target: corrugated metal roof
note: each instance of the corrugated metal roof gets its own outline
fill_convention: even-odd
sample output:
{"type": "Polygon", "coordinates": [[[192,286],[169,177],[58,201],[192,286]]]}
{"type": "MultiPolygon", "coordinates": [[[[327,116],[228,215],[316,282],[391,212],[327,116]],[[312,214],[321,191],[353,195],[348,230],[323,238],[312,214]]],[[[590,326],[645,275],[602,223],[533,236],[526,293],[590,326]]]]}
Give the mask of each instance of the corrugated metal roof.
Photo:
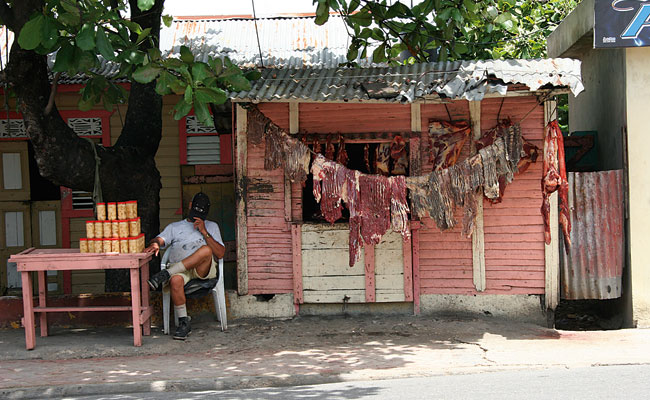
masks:
{"type": "MultiPolygon", "coordinates": [[[[346,56],[350,40],[343,19],[333,14],[325,25],[319,26],[314,23],[314,17],[297,17],[263,18],[257,20],[257,27],[264,66],[276,68],[300,68],[307,67],[314,68],[335,67],[347,61],[346,56]]],[[[175,20],[170,28],[163,28],[160,37],[161,48],[165,54],[178,54],[182,45],[188,46],[202,61],[206,61],[208,56],[217,57],[228,56],[234,63],[247,68],[260,66],[260,50],[258,46],[255,23],[253,19],[198,19],[194,20],[175,20]]],[[[370,65],[367,59],[364,65],[370,65]]]]}
{"type": "Polygon", "coordinates": [[[508,84],[524,84],[532,90],[536,90],[544,86],[559,87],[569,87],[575,96],[584,89],[580,77],[580,61],[571,59],[536,59],[534,60],[496,60],[425,63],[393,67],[347,68],[265,70],[261,79],[255,82],[250,91],[233,94],[232,98],[256,102],[278,100],[336,101],[383,99],[392,102],[409,102],[437,94],[452,99],[482,100],[486,93],[496,92],[505,95],[508,84]],[[379,88],[379,94],[368,94],[379,88]]]}
{"type": "Polygon", "coordinates": [[[574,172],[568,173],[569,187],[569,203],[572,228],[570,235],[572,244],[568,255],[562,249],[561,282],[561,297],[565,299],[613,299],[621,296],[622,274],[624,259],[624,246],[623,221],[624,217],[623,182],[623,170],[591,172],[580,173],[574,172]]]}

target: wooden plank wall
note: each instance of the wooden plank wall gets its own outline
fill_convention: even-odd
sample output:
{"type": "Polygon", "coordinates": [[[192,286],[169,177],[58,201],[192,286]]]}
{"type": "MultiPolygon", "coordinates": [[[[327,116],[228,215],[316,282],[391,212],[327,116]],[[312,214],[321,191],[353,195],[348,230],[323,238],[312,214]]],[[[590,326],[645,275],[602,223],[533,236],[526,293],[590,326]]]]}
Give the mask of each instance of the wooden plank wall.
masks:
{"type": "MultiPolygon", "coordinates": [[[[539,294],[544,292],[544,263],[542,222],[539,210],[541,199],[539,180],[541,176],[541,156],[540,160],[508,187],[503,204],[498,205],[484,204],[485,210],[486,271],[487,285],[485,294],[539,294]]],[[[252,186],[249,190],[248,215],[249,274],[250,294],[292,292],[291,255],[291,232],[284,215],[284,184],[281,171],[264,171],[263,166],[264,145],[253,146],[249,143],[249,176],[252,186]]],[[[472,240],[461,236],[461,226],[443,233],[426,217],[422,222],[419,239],[420,247],[420,292],[424,294],[480,294],[474,289],[472,269],[472,240]]],[[[335,104],[301,103],[299,107],[299,131],[308,133],[400,132],[411,131],[410,105],[369,104],[335,104]]],[[[447,104],[422,104],[421,115],[424,139],[429,119],[453,120],[470,119],[468,101],[457,101],[447,104]]],[[[376,251],[376,292],[378,302],[381,290],[385,291],[385,301],[400,301],[389,291],[398,290],[396,285],[403,284],[403,274],[399,277],[381,278],[382,261],[386,256],[379,247],[376,251]]],[[[501,111],[501,118],[510,117],[516,122],[534,106],[535,98],[506,98],[501,111]]],[[[541,106],[521,124],[524,136],[542,148],[543,113],[541,106]]],[[[267,103],[260,105],[260,109],[278,125],[289,130],[289,104],[267,103]]],[[[493,128],[501,102],[501,98],[484,100],[482,104],[482,130],[493,128]]],[[[301,221],[301,186],[294,183],[291,187],[292,221],[301,221]]],[[[431,171],[426,141],[422,139],[423,174],[431,171]]],[[[308,262],[303,267],[303,276],[310,268],[308,262]]],[[[462,157],[466,157],[470,148],[467,144],[462,157]]],[[[460,209],[457,218],[463,218],[460,209]]],[[[305,291],[305,303],[309,297],[305,291]]],[[[305,289],[310,286],[306,279],[305,289]]]]}
{"type": "MultiPolygon", "coordinates": [[[[538,159],[524,174],[519,174],[507,188],[502,203],[495,205],[484,203],[484,220],[485,238],[487,293],[512,294],[544,294],[545,282],[545,273],[543,225],[540,209],[542,198],[540,183],[542,174],[542,161],[544,119],[543,106],[538,106],[521,124],[523,136],[541,149],[538,159]]],[[[488,129],[496,125],[496,115],[501,107],[501,118],[510,117],[514,123],[519,120],[536,106],[536,99],[531,97],[521,98],[506,98],[502,107],[500,99],[483,100],[481,121],[482,129],[488,129]]]]}
{"type": "MultiPolygon", "coordinates": [[[[474,288],[472,266],[472,240],[462,236],[460,224],[452,230],[442,233],[429,218],[423,219],[420,234],[420,277],[422,294],[544,294],[544,254],[542,221],[539,209],[541,201],[540,181],[541,180],[541,153],[538,160],[526,173],[516,176],[515,180],[508,186],[502,203],[495,205],[484,201],[484,214],[486,275],[486,291],[479,293],[474,288]]],[[[481,129],[486,130],[495,126],[498,113],[501,106],[501,118],[509,117],[516,122],[535,106],[537,100],[533,97],[506,98],[502,107],[500,98],[482,100],[481,109],[481,129]]],[[[522,124],[522,133],[526,138],[542,149],[543,110],[540,105],[522,124]]],[[[442,105],[422,105],[422,124],[424,132],[430,118],[449,120],[447,112],[442,105]]],[[[462,101],[446,105],[453,119],[469,119],[468,102],[462,101]]],[[[423,153],[423,170],[428,173],[431,169],[427,154],[423,153]]],[[[461,221],[461,210],[457,210],[457,220],[461,221]]],[[[460,158],[466,157],[467,147],[460,158]]],[[[424,142],[422,148],[427,148],[424,142]]]]}
{"type": "MultiPolygon", "coordinates": [[[[247,192],[248,254],[248,260],[249,294],[278,293],[293,293],[292,251],[291,230],[289,225],[285,219],[284,206],[284,175],[281,169],[269,171],[264,169],[264,142],[254,146],[249,140],[248,145],[248,188],[247,192]]],[[[288,131],[289,125],[289,107],[287,103],[267,103],[260,105],[260,110],[275,123],[288,131]]]]}

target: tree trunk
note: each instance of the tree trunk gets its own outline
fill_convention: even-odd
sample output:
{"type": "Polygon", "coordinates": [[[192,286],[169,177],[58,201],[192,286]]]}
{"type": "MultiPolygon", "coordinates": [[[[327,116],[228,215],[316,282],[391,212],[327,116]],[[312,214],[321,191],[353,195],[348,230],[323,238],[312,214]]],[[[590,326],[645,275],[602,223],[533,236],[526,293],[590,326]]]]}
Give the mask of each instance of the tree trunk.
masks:
{"type": "MultiPolygon", "coordinates": [[[[95,157],[92,143],[80,137],[64,122],[55,105],[49,113],[45,112],[51,90],[46,57],[31,51],[25,51],[14,41],[6,71],[6,78],[17,95],[19,108],[22,113],[28,135],[34,147],[36,161],[41,175],[55,184],[85,191],[93,192],[95,172],[95,157]]],[[[113,147],[94,146],[100,161],[100,178],[104,201],[117,201],[136,200],[146,242],[160,232],[159,213],[159,194],[161,187],[161,178],[154,159],[161,139],[162,127],[162,99],[154,90],[155,83],[144,85],[133,82],[131,86],[125,122],[118,140],[113,147]]],[[[136,1],[131,0],[132,19],[145,28],[152,27],[151,34],[157,44],[160,30],[160,20],[163,0],[158,0],[152,9],[143,13],[137,8],[136,1]]],[[[105,291],[130,291],[128,270],[106,270],[105,291]]],[[[16,15],[26,10],[14,7],[17,20],[22,21],[15,32],[20,29],[29,16],[16,15]]],[[[151,262],[150,269],[152,273],[159,269],[159,262],[151,262]]]]}

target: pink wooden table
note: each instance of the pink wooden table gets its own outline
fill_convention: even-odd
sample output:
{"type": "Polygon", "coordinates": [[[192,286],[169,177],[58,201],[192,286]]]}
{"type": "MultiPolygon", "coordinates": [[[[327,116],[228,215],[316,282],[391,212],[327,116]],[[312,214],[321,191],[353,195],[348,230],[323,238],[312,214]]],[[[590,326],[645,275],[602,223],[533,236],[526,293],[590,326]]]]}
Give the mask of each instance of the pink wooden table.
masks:
{"type": "Polygon", "coordinates": [[[21,273],[24,311],[23,324],[25,329],[26,347],[29,351],[35,347],[35,313],[40,313],[40,328],[42,337],[48,336],[47,312],[101,311],[132,311],[134,346],[142,346],[142,334],[149,335],[151,328],[151,316],[153,311],[149,304],[149,287],[147,282],[149,275],[148,263],[152,257],[152,253],[130,253],[126,254],[110,253],[79,253],[79,249],[40,249],[30,248],[9,258],[9,262],[16,262],[17,270],[21,273]],[[131,293],[131,306],[47,307],[47,292],[46,271],[55,270],[69,271],[74,270],[96,270],[98,269],[129,269],[130,273],[131,293]],[[39,293],[39,303],[36,308],[33,304],[33,289],[32,274],[33,270],[37,272],[39,293]]]}

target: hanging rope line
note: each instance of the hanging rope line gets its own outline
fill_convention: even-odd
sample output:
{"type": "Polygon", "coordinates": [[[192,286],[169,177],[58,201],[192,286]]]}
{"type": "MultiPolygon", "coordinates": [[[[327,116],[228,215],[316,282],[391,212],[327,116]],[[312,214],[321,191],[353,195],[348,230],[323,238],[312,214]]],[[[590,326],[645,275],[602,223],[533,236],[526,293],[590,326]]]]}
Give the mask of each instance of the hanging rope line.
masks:
{"type": "Polygon", "coordinates": [[[253,16],[255,27],[257,41],[260,58],[261,67],[264,68],[263,56],[262,53],[258,30],[257,19],[255,9],[254,0],[251,0],[253,12],[253,16]]]}

